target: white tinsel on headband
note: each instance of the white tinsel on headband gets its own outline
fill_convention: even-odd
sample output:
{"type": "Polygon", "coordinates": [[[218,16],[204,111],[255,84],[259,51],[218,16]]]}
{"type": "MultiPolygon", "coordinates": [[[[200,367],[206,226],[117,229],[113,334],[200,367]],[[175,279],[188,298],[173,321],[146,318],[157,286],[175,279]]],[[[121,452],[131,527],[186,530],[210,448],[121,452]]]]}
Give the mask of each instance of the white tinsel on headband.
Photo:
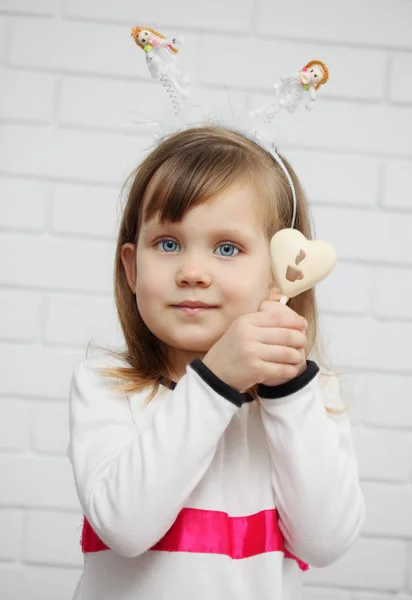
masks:
{"type": "MultiPolygon", "coordinates": [[[[142,113],[131,111],[140,116],[140,120],[134,122],[141,125],[147,126],[154,143],[158,143],[173,134],[191,127],[200,127],[210,125],[216,125],[239,133],[256,143],[269,153],[283,171],[290,185],[293,201],[293,213],[291,227],[295,226],[297,200],[295,188],[292,179],[286,166],[278,153],[273,140],[273,132],[269,120],[265,119],[260,115],[244,111],[239,113],[234,113],[230,100],[229,91],[225,85],[227,98],[231,110],[232,116],[228,117],[223,109],[220,114],[216,110],[212,112],[199,104],[189,101],[181,102],[177,113],[166,109],[162,115],[157,117],[157,121],[145,117],[142,113]]],[[[200,101],[203,96],[200,91],[200,101]]]]}
{"type": "MultiPolygon", "coordinates": [[[[271,102],[249,113],[235,115],[231,106],[232,119],[227,119],[216,113],[212,114],[200,105],[189,100],[189,77],[177,68],[177,54],[185,39],[177,37],[169,39],[159,32],[150,28],[138,26],[132,29],[131,34],[136,44],[144,51],[148,68],[152,77],[158,80],[169,96],[173,109],[173,114],[164,113],[163,117],[153,120],[140,121],[140,123],[151,127],[154,141],[159,141],[172,134],[189,127],[213,124],[236,131],[255,142],[267,151],[281,168],[291,188],[293,209],[291,228],[295,225],[297,205],[296,191],[290,174],[284,162],[278,153],[269,126],[274,116],[283,109],[293,113],[302,101],[306,98],[306,108],[311,111],[316,100],[316,92],[329,78],[328,68],[322,61],[310,61],[298,72],[282,78],[274,85],[274,96],[271,102]],[[200,109],[201,114],[197,114],[195,109],[200,109]]],[[[226,88],[229,104],[231,105],[229,95],[226,88]]]]}

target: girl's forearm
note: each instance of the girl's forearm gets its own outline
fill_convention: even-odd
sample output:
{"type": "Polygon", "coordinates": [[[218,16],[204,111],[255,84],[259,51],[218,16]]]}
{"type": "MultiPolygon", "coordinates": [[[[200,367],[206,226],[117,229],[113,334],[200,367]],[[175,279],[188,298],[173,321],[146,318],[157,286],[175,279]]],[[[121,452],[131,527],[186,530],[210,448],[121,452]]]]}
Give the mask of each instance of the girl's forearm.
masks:
{"type": "Polygon", "coordinates": [[[190,367],[167,398],[156,398],[157,406],[149,419],[142,409],[142,423],[134,423],[127,398],[115,394],[83,366],[74,375],[71,397],[71,439],[69,454],[73,466],[77,490],[84,513],[96,533],[111,549],[124,556],[137,556],[152,547],[170,528],[188,497],[202,478],[213,458],[218,442],[238,408],[235,404],[216,392],[190,367]]]}
{"type": "Polygon", "coordinates": [[[326,413],[323,394],[318,384],[318,376],[303,388],[288,397],[276,399],[261,399],[261,412],[268,440],[272,461],[272,481],[282,529],[289,550],[303,560],[314,566],[325,566],[337,560],[351,545],[357,536],[364,519],[364,501],[359,482],[357,463],[352,442],[349,421],[346,414],[333,421],[326,413]]]}

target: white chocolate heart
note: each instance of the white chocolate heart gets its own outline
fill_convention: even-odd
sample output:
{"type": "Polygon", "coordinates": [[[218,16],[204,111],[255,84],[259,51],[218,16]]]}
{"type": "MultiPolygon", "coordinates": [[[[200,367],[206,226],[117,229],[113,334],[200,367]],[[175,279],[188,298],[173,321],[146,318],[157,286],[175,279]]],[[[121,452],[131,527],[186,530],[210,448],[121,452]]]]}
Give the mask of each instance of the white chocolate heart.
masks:
{"type": "Polygon", "coordinates": [[[329,243],[322,241],[309,241],[300,231],[290,228],[278,231],[272,238],[270,244],[270,252],[273,271],[277,285],[283,295],[292,298],[309,289],[327,277],[332,271],[338,259],[333,248],[329,243]]]}

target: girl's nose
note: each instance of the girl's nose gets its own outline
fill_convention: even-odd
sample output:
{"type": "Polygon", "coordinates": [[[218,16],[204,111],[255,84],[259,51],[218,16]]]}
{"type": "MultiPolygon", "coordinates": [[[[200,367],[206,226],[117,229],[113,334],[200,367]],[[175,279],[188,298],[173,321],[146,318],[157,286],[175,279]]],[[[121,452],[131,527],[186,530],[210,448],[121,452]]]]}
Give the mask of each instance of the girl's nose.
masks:
{"type": "Polygon", "coordinates": [[[211,277],[203,267],[199,264],[195,265],[192,261],[191,264],[186,264],[181,266],[177,273],[176,277],[176,281],[177,285],[182,286],[197,286],[206,287],[210,286],[211,282],[211,277]]]}

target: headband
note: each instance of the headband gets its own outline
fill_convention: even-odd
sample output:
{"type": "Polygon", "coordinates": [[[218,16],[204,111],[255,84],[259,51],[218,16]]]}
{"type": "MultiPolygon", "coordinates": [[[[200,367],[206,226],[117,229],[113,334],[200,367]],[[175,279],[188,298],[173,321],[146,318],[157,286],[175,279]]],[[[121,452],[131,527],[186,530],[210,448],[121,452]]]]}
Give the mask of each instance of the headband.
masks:
{"type": "MultiPolygon", "coordinates": [[[[274,143],[267,144],[262,139],[256,121],[264,118],[264,125],[270,123],[276,114],[283,109],[292,112],[296,110],[301,102],[306,98],[305,108],[311,111],[316,101],[316,91],[329,79],[329,73],[325,64],[321,61],[310,61],[298,72],[282,78],[274,86],[274,97],[272,101],[249,113],[249,119],[240,132],[252,139],[268,152],[282,170],[291,189],[293,206],[291,228],[295,228],[297,205],[296,190],[291,176],[274,143]]],[[[188,85],[190,78],[177,68],[177,56],[179,52],[179,47],[184,44],[184,38],[178,37],[169,39],[159,32],[148,27],[138,26],[131,29],[131,35],[138,46],[144,51],[147,65],[152,77],[158,79],[166,91],[173,106],[173,111],[176,117],[182,112],[182,104],[188,107],[189,94],[188,85]]],[[[176,120],[175,126],[171,123],[167,124],[168,133],[183,128],[185,124],[181,119],[176,120]]],[[[239,121],[235,128],[239,129],[239,121]]]]}
{"type": "MultiPolygon", "coordinates": [[[[285,175],[291,190],[293,207],[290,227],[279,231],[272,237],[270,244],[272,265],[275,276],[282,293],[281,303],[286,303],[289,299],[312,287],[327,276],[332,270],[336,262],[336,255],[332,247],[325,242],[309,241],[298,231],[294,229],[296,221],[297,205],[296,191],[290,172],[278,152],[271,134],[266,135],[268,127],[276,115],[283,110],[293,113],[303,101],[307,110],[313,110],[317,97],[317,90],[329,80],[329,70],[322,61],[314,60],[309,62],[297,72],[280,78],[274,86],[274,93],[270,102],[238,118],[233,117],[232,122],[227,123],[222,118],[208,116],[202,119],[202,124],[212,123],[237,131],[255,142],[265,150],[279,166],[285,175]]],[[[183,37],[167,38],[156,30],[147,27],[137,26],[132,29],[131,34],[135,42],[144,52],[147,66],[152,77],[159,81],[167,93],[172,105],[174,116],[160,127],[160,123],[153,121],[144,123],[158,126],[160,137],[194,125],[189,116],[189,107],[200,107],[189,102],[190,96],[188,86],[190,78],[177,67],[179,49],[184,43],[183,37]]]]}

